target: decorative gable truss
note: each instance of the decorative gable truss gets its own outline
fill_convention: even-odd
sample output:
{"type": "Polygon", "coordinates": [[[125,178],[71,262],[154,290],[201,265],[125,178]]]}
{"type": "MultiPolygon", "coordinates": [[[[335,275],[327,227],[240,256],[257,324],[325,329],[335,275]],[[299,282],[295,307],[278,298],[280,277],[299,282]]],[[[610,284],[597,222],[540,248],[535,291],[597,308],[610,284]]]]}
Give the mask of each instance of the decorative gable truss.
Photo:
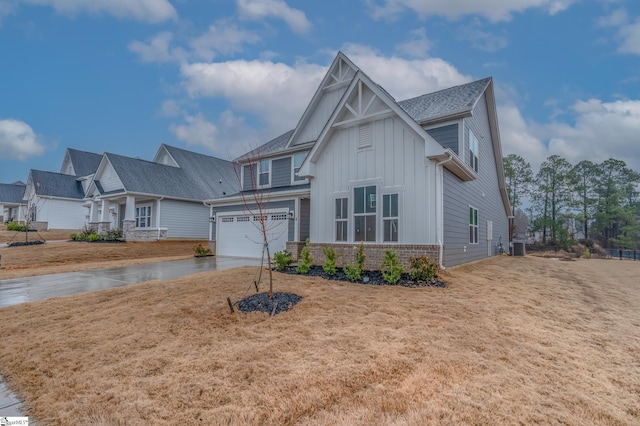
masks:
{"type": "Polygon", "coordinates": [[[341,127],[350,125],[355,122],[381,118],[386,115],[390,115],[392,112],[391,108],[368,87],[364,84],[362,80],[359,80],[355,88],[352,92],[347,100],[344,104],[344,110],[338,116],[336,121],[332,127],[341,127]]]}
{"type": "Polygon", "coordinates": [[[356,69],[346,61],[344,57],[340,56],[339,55],[338,60],[330,70],[329,73],[329,79],[322,87],[323,90],[328,90],[336,88],[337,86],[348,85],[351,81],[356,73],[356,69]]]}

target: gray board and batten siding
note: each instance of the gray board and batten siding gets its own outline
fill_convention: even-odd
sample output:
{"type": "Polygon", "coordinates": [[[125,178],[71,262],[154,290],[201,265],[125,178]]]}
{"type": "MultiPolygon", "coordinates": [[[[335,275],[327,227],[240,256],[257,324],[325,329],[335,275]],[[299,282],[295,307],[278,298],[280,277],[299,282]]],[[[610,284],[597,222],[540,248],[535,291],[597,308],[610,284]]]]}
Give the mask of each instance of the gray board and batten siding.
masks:
{"type": "Polygon", "coordinates": [[[458,125],[457,123],[427,130],[427,133],[432,137],[445,148],[449,148],[458,155],[460,155],[459,151],[458,136],[458,125]]]}
{"type": "Polygon", "coordinates": [[[299,213],[297,217],[300,222],[299,237],[300,241],[306,241],[306,239],[310,237],[310,198],[304,198],[300,200],[300,209],[299,213]]]}
{"type": "MultiPolygon", "coordinates": [[[[271,160],[271,165],[270,169],[271,177],[271,188],[290,186],[292,183],[292,156],[280,158],[271,160]]],[[[256,164],[253,168],[254,178],[251,177],[251,165],[243,165],[243,189],[246,191],[255,189],[252,183],[257,182],[257,177],[258,165],[256,164]]]]}
{"type": "Polygon", "coordinates": [[[489,257],[489,249],[487,239],[487,220],[493,221],[493,229],[491,245],[491,255],[497,254],[496,247],[500,240],[504,246],[508,245],[508,221],[498,184],[498,175],[488,119],[488,115],[485,95],[484,94],[473,110],[473,116],[464,120],[464,144],[463,155],[459,155],[466,163],[468,160],[468,131],[473,131],[479,143],[479,164],[478,179],[465,183],[444,168],[443,203],[444,215],[443,216],[445,256],[445,266],[452,266],[489,257]],[[478,209],[478,244],[469,244],[469,206],[478,209]]]}
{"type": "MultiPolygon", "coordinates": [[[[258,211],[256,204],[248,204],[246,209],[244,205],[240,204],[238,205],[214,207],[215,212],[219,215],[228,212],[243,212],[249,210],[253,214],[258,211]]],[[[273,210],[280,209],[293,211],[295,215],[295,200],[287,200],[283,201],[278,201],[268,202],[262,206],[263,210],[273,210]]],[[[295,229],[296,220],[288,220],[288,241],[294,241],[295,229]]],[[[212,235],[212,240],[216,240],[216,226],[213,226],[212,235]]]]}

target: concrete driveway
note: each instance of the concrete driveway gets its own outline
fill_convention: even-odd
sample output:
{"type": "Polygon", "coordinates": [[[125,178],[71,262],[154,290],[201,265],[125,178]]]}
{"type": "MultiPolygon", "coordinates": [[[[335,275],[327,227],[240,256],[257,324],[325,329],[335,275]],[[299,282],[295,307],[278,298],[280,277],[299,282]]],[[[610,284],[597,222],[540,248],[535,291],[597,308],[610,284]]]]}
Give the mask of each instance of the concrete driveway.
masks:
{"type": "Polygon", "coordinates": [[[207,271],[229,269],[234,267],[259,265],[260,259],[215,256],[213,257],[196,258],[179,261],[152,263],[97,270],[30,277],[0,280],[0,308],[18,304],[91,291],[123,286],[153,280],[172,280],[190,274],[207,271]]]}

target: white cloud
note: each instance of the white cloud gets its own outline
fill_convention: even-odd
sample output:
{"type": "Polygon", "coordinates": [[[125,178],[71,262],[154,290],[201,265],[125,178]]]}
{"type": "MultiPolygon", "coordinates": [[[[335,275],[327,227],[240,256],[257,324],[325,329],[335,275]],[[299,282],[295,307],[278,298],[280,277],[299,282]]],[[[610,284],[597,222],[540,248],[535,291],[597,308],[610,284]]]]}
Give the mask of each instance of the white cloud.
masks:
{"type": "Polygon", "coordinates": [[[128,18],[153,23],[157,23],[177,18],[177,12],[168,0],[57,0],[23,0],[24,3],[39,5],[50,6],[54,8],[58,13],[73,15],[84,12],[96,14],[104,13],[109,14],[118,18],[128,18]]]}
{"type": "Polygon", "coordinates": [[[533,125],[524,119],[518,107],[513,103],[508,100],[504,100],[498,104],[497,109],[503,153],[504,156],[511,154],[517,154],[523,157],[535,170],[549,154],[546,146],[541,139],[535,136],[532,130],[533,125]]]}
{"type": "Polygon", "coordinates": [[[601,17],[596,21],[597,26],[604,27],[615,27],[620,26],[628,22],[628,16],[627,11],[623,8],[615,10],[609,15],[601,17]]]}
{"type": "Polygon", "coordinates": [[[3,18],[9,15],[14,13],[15,9],[14,5],[10,3],[2,1],[0,1],[0,28],[2,25],[3,18]]]}
{"type": "Polygon", "coordinates": [[[177,139],[185,143],[189,146],[195,145],[204,147],[211,151],[216,151],[217,147],[217,138],[219,132],[217,126],[208,120],[201,113],[194,116],[185,116],[185,124],[175,125],[170,125],[170,131],[175,135],[177,139]]]}
{"type": "Polygon", "coordinates": [[[555,122],[540,127],[540,135],[550,138],[549,153],[562,155],[572,162],[576,162],[587,158],[593,161],[599,162],[609,158],[615,158],[623,160],[636,171],[640,171],[640,145],[637,141],[640,133],[640,100],[621,100],[610,102],[604,102],[598,99],[576,102],[572,109],[576,112],[576,116],[572,124],[555,122]]]}
{"type": "Polygon", "coordinates": [[[384,19],[393,18],[405,10],[409,9],[417,13],[422,18],[437,15],[452,19],[456,19],[466,15],[478,15],[483,16],[493,22],[510,20],[514,13],[519,13],[531,8],[545,9],[549,14],[554,15],[566,9],[579,0],[476,0],[472,1],[466,0],[382,0],[380,4],[375,0],[367,0],[373,19],[384,19]]]}
{"type": "Polygon", "coordinates": [[[640,17],[638,17],[632,22],[625,8],[620,8],[615,10],[609,15],[602,17],[596,21],[596,25],[600,27],[611,27],[616,29],[616,39],[620,42],[617,51],[618,53],[635,54],[640,54],[640,17]]]}
{"type": "Polygon", "coordinates": [[[42,155],[45,149],[44,145],[39,142],[38,137],[30,126],[23,121],[11,119],[0,119],[0,158],[24,161],[31,157],[42,155]]]}
{"type": "Polygon", "coordinates": [[[302,62],[291,66],[287,64],[256,60],[234,60],[225,62],[184,64],[181,68],[181,72],[187,93],[192,97],[226,98],[232,107],[238,111],[255,115],[265,124],[270,131],[286,131],[295,125],[320,82],[326,71],[326,67],[302,62]]]}
{"type": "Polygon", "coordinates": [[[261,20],[268,17],[273,17],[282,19],[288,24],[292,31],[301,34],[306,33],[311,29],[312,25],[303,11],[289,7],[284,0],[236,0],[241,17],[253,20],[261,20]]]}
{"type": "Polygon", "coordinates": [[[426,32],[424,28],[420,28],[411,31],[411,38],[407,41],[401,43],[396,46],[396,50],[409,56],[419,58],[427,57],[429,49],[431,48],[432,44],[426,36],[426,32]]]}
{"type": "Polygon", "coordinates": [[[232,111],[227,110],[220,115],[217,124],[210,121],[201,113],[194,116],[185,115],[183,124],[176,125],[172,124],[169,129],[179,141],[185,142],[187,146],[200,146],[221,158],[235,158],[264,142],[258,132],[246,125],[244,118],[235,116],[232,111]]]}
{"type": "Polygon", "coordinates": [[[488,52],[495,52],[508,46],[510,41],[505,37],[483,31],[477,28],[462,32],[470,42],[473,47],[488,52]]]}
{"type": "Polygon", "coordinates": [[[254,44],[261,40],[259,36],[253,32],[239,28],[236,24],[228,21],[222,20],[210,26],[206,33],[198,37],[191,40],[189,44],[192,48],[194,53],[200,58],[206,61],[211,61],[219,53],[226,55],[242,51],[243,45],[247,43],[254,44]]]}
{"type": "Polygon", "coordinates": [[[128,47],[130,51],[138,54],[143,62],[158,62],[162,63],[167,62],[182,61],[186,59],[187,53],[181,48],[171,48],[170,46],[173,39],[173,34],[169,32],[160,32],[147,43],[136,40],[129,43],[128,47]]]}

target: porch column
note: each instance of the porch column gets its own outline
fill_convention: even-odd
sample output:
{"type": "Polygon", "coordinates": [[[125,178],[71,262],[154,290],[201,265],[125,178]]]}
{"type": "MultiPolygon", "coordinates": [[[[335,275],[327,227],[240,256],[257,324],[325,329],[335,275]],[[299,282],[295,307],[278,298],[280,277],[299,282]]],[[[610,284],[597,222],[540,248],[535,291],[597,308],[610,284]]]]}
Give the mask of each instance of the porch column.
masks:
{"type": "Polygon", "coordinates": [[[135,197],[127,195],[126,200],[125,215],[123,221],[123,238],[126,240],[130,240],[134,238],[135,226],[135,197]]]}
{"type": "Polygon", "coordinates": [[[99,222],[98,211],[99,210],[98,203],[97,201],[92,200],[90,203],[90,216],[89,223],[92,224],[96,224],[99,222]]]}
{"type": "Polygon", "coordinates": [[[102,199],[101,213],[98,225],[98,234],[105,234],[109,232],[111,223],[109,207],[110,205],[109,201],[105,199],[102,199]]]}

